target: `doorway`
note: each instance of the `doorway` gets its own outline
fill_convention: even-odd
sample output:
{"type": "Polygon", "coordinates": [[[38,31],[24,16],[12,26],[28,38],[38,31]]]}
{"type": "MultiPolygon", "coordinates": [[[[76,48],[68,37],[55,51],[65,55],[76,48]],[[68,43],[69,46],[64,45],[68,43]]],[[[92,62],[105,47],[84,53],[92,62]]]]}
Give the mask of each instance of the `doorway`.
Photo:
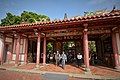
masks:
{"type": "Polygon", "coordinates": [[[75,42],[73,41],[68,41],[66,42],[62,42],[63,46],[62,45],[62,50],[66,53],[67,57],[67,61],[69,61],[66,63],[74,63],[76,59],[76,55],[75,42]]]}
{"type": "Polygon", "coordinates": [[[100,35],[100,36],[93,39],[89,41],[89,54],[90,58],[89,56],[90,60],[90,64],[93,65],[99,65],[113,68],[114,66],[114,58],[112,44],[112,37],[108,34],[103,34],[105,35],[100,35]]]}
{"type": "Polygon", "coordinates": [[[33,40],[28,40],[28,62],[32,63],[36,63],[36,59],[37,49],[37,40],[35,39],[33,40]]]}
{"type": "Polygon", "coordinates": [[[3,61],[4,63],[7,62],[7,52],[9,49],[9,44],[5,44],[3,57],[3,61]]]}

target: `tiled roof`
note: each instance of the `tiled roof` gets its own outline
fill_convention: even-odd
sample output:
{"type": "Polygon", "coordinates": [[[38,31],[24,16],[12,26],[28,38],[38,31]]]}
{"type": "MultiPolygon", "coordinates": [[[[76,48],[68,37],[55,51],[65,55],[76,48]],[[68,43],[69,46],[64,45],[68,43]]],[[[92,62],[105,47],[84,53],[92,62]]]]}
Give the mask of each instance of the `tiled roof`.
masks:
{"type": "Polygon", "coordinates": [[[24,28],[22,27],[27,28],[36,26],[40,26],[38,27],[42,26],[43,27],[57,24],[71,23],[77,22],[81,22],[95,20],[103,19],[114,18],[119,17],[120,19],[120,10],[113,10],[115,11],[111,11],[110,13],[100,15],[86,16],[80,17],[82,16],[76,17],[75,17],[68,19],[59,20],[44,22],[30,23],[16,25],[6,26],[2,27],[1,25],[0,30],[5,30],[3,29],[12,28],[10,29],[14,28],[12,29],[17,28],[19,28],[17,27],[22,28],[24,28]]]}

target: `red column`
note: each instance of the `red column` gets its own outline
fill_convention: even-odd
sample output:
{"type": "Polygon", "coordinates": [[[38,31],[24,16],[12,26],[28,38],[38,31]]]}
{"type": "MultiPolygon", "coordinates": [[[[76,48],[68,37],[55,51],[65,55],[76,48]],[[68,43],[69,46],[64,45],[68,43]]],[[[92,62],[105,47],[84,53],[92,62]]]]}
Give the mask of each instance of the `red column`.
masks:
{"type": "Polygon", "coordinates": [[[40,57],[40,41],[41,43],[40,39],[41,35],[42,34],[38,33],[38,37],[37,44],[37,58],[36,63],[36,67],[39,67],[40,57]]]}
{"type": "Polygon", "coordinates": [[[17,52],[16,51],[16,45],[17,41],[14,37],[14,42],[13,49],[13,53],[17,52]]]}
{"type": "Polygon", "coordinates": [[[14,37],[13,35],[12,42],[12,49],[11,60],[12,62],[12,59],[14,51],[14,40],[15,42],[14,37]]]}
{"type": "Polygon", "coordinates": [[[44,41],[43,52],[43,65],[47,64],[46,63],[46,37],[44,37],[44,41]]]}
{"type": "Polygon", "coordinates": [[[88,42],[88,38],[87,29],[84,29],[83,34],[83,44],[84,56],[84,62],[86,69],[86,71],[90,71],[89,64],[89,55],[88,42]]]}
{"type": "Polygon", "coordinates": [[[24,63],[27,64],[27,60],[28,48],[28,38],[26,38],[25,45],[25,52],[24,59],[24,63]]]}
{"type": "Polygon", "coordinates": [[[4,48],[5,40],[5,36],[3,34],[3,38],[0,38],[1,45],[0,54],[0,64],[2,65],[3,64],[3,60],[4,48]]]}
{"type": "Polygon", "coordinates": [[[13,35],[12,42],[12,51],[11,56],[11,60],[12,62],[13,52],[14,54],[15,42],[15,37],[13,35]]]}
{"type": "Polygon", "coordinates": [[[19,60],[20,48],[20,35],[18,35],[17,43],[16,48],[16,55],[15,66],[18,66],[19,64],[19,60]]]}
{"type": "Polygon", "coordinates": [[[115,68],[118,68],[119,67],[118,58],[118,52],[116,39],[116,34],[114,33],[112,33],[112,43],[114,56],[115,62],[115,68]]]}

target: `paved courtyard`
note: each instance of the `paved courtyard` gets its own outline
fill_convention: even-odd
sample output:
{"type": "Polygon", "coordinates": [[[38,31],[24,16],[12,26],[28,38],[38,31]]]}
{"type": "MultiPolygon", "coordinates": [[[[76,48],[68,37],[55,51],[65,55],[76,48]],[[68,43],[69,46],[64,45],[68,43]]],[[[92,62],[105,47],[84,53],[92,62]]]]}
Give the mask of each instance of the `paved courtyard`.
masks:
{"type": "Polygon", "coordinates": [[[70,77],[66,75],[62,75],[58,74],[59,75],[55,74],[47,74],[41,75],[37,73],[25,73],[21,72],[11,71],[3,69],[0,69],[0,80],[93,80],[91,79],[80,78],[70,77]]]}
{"type": "Polygon", "coordinates": [[[100,79],[104,78],[103,79],[111,78],[109,79],[117,79],[119,80],[120,78],[120,71],[118,71],[114,69],[101,66],[90,66],[91,72],[91,74],[85,74],[84,68],[83,67],[77,68],[76,66],[72,65],[66,65],[65,69],[63,70],[61,67],[57,66],[53,65],[55,64],[47,64],[46,66],[42,66],[41,64],[40,68],[36,69],[35,70],[35,65],[34,63],[30,63],[26,65],[21,65],[17,67],[14,66],[14,64],[5,64],[1,66],[0,71],[0,80],[87,80],[100,79]]]}
{"type": "Polygon", "coordinates": [[[16,71],[3,70],[0,69],[0,80],[42,80],[42,77],[41,79],[40,74],[34,74],[26,73],[14,72],[16,71]]]}
{"type": "MultiPolygon", "coordinates": [[[[75,66],[71,65],[66,65],[65,69],[63,70],[61,67],[57,66],[53,65],[55,64],[49,64],[47,65],[43,67],[43,66],[37,70],[44,71],[58,72],[67,73],[82,74],[84,74],[85,70],[84,72],[84,68],[81,67],[79,68],[75,66]]],[[[106,67],[100,66],[90,66],[91,72],[91,73],[96,75],[107,76],[120,77],[120,71],[118,71],[114,69],[106,67]]],[[[17,67],[20,69],[26,69],[30,70],[35,68],[35,64],[27,64],[29,65],[24,65],[17,67]]]]}

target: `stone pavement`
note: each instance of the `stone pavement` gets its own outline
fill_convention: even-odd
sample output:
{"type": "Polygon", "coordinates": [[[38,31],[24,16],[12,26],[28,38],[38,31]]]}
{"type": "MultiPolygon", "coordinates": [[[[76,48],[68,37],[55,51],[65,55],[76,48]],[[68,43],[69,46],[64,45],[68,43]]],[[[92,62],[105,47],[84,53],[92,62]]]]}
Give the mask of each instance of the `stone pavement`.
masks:
{"type": "Polygon", "coordinates": [[[41,76],[39,75],[41,74],[30,73],[26,73],[13,71],[7,70],[3,69],[5,70],[1,69],[3,70],[0,69],[0,80],[42,80],[41,76]]]}
{"type": "MultiPolygon", "coordinates": [[[[0,80],[46,80],[46,78],[43,78],[42,75],[35,73],[28,73],[24,72],[12,71],[7,70],[3,69],[1,70],[0,68],[0,80]]],[[[92,79],[78,78],[73,77],[69,77],[69,78],[66,79],[69,80],[92,80],[92,79]]],[[[57,76],[55,80],[58,80],[60,78],[58,77],[57,79],[57,76]]],[[[46,77],[50,79],[50,77],[48,77],[46,75],[46,77]]],[[[58,74],[56,75],[60,75],[62,74],[58,74]]],[[[53,76],[56,74],[51,75],[53,76]]],[[[66,74],[65,78],[67,76],[66,74]]],[[[61,79],[65,80],[62,78],[61,78],[61,79]]],[[[49,76],[49,74],[47,75],[49,76]]],[[[53,78],[51,79],[53,80],[53,78]]],[[[63,76],[64,78],[64,75],[63,76]]]]}
{"type": "MultiPolygon", "coordinates": [[[[113,80],[117,79],[120,80],[120,72],[115,70],[116,69],[106,68],[108,67],[97,66],[93,66],[89,67],[91,68],[91,74],[85,74],[83,70],[81,68],[77,68],[73,66],[67,65],[65,70],[61,69],[60,67],[56,67],[56,66],[52,64],[44,66],[44,67],[42,66],[41,68],[37,69],[35,69],[35,64],[22,65],[18,67],[14,67],[14,66],[10,64],[8,67],[8,64],[4,64],[3,66],[0,66],[0,68],[5,69],[10,71],[14,71],[28,73],[36,73],[41,74],[42,78],[46,78],[47,79],[48,77],[53,79],[54,80],[53,78],[56,78],[52,75],[54,75],[58,76],[58,74],[64,78],[66,77],[67,80],[67,76],[72,77],[72,78],[71,80],[74,78],[79,78],[92,79],[115,79],[113,80]],[[50,76],[47,75],[49,74],[50,76]]],[[[78,79],[74,79],[76,80],[78,79]]]]}
{"type": "Polygon", "coordinates": [[[46,73],[42,75],[42,79],[45,80],[68,80],[69,76],[68,75],[60,74],[47,73],[46,73]]]}

